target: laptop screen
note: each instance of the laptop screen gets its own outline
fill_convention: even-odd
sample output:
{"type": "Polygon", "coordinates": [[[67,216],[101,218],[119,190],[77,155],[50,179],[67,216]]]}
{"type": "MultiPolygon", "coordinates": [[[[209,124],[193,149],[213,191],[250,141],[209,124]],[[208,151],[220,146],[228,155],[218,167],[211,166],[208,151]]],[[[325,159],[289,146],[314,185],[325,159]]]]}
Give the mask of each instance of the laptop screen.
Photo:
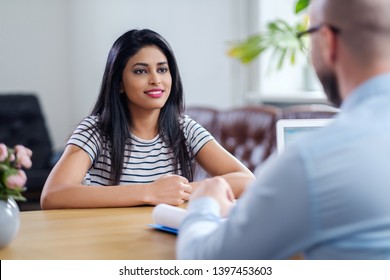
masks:
{"type": "Polygon", "coordinates": [[[276,132],[277,150],[280,154],[285,148],[290,143],[294,140],[315,130],[328,124],[332,119],[282,119],[277,121],[276,126],[276,132]]]}

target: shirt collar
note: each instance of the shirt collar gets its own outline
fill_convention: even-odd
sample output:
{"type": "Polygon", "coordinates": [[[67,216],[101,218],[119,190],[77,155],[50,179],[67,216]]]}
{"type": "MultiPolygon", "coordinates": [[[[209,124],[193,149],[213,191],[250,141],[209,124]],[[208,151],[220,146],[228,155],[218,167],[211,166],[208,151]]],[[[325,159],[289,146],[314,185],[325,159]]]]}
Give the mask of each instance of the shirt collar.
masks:
{"type": "Polygon", "coordinates": [[[390,95],[390,73],[387,73],[375,76],[366,81],[353,90],[350,96],[346,98],[341,107],[341,111],[345,111],[357,106],[366,100],[378,95],[378,94],[389,93],[390,95]]]}

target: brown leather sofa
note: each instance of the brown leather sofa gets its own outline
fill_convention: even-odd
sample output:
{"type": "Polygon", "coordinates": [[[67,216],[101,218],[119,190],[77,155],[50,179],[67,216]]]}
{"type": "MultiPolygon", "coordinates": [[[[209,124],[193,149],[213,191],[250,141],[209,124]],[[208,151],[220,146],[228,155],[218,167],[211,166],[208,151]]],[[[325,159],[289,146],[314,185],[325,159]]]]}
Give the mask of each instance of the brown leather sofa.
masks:
{"type": "MultiPolygon", "coordinates": [[[[310,105],[298,105],[282,108],[270,105],[249,106],[224,110],[219,110],[209,107],[188,107],[185,113],[207,129],[224,148],[237,158],[252,171],[260,164],[267,159],[276,148],[276,122],[280,119],[329,118],[333,117],[339,110],[328,105],[312,104],[310,105]]],[[[195,172],[195,181],[207,177],[206,172],[197,166],[195,172]]]]}

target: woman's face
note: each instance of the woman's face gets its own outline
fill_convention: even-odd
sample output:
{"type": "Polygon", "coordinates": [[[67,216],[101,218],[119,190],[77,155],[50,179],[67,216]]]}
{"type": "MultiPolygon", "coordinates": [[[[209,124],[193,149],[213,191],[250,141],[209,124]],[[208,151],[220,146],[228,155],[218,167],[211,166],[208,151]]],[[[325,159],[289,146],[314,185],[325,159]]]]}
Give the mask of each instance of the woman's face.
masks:
{"type": "Polygon", "coordinates": [[[127,96],[129,109],[133,113],[140,110],[160,110],[165,104],[171,91],[172,79],[168,64],[168,60],[161,50],[157,47],[152,45],[144,47],[132,57],[128,61],[122,73],[122,89],[127,96]]]}

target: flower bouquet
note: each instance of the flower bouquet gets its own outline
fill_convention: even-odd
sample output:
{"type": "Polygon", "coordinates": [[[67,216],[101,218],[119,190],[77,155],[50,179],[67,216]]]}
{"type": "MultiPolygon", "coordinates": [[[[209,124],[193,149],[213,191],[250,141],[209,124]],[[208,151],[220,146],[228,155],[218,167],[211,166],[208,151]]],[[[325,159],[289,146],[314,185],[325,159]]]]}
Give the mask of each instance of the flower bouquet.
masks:
{"type": "Polygon", "coordinates": [[[8,147],[4,144],[0,142],[0,200],[7,200],[8,198],[12,198],[15,200],[26,201],[25,197],[23,197],[21,193],[26,189],[25,186],[27,179],[26,173],[24,172],[22,168],[29,169],[32,165],[31,157],[33,152],[29,149],[21,145],[16,145],[13,149],[8,147]]]}

